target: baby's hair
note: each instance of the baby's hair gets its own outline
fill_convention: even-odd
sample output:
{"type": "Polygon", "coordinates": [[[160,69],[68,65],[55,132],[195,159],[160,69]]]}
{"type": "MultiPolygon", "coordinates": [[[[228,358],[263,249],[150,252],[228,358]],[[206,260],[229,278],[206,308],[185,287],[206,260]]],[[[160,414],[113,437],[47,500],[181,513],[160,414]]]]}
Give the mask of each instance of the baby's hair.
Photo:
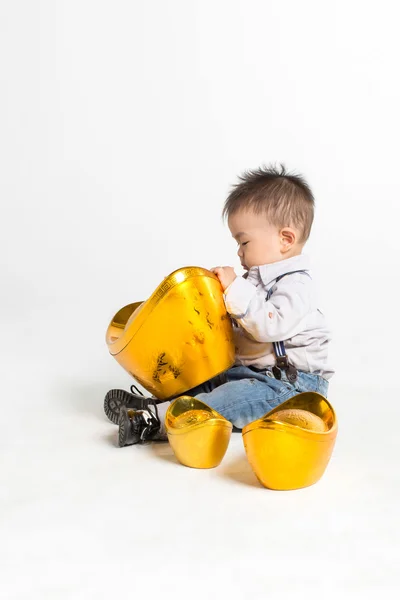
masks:
{"type": "Polygon", "coordinates": [[[254,170],[246,171],[239,177],[240,182],[233,187],[225,202],[223,210],[223,218],[228,218],[240,210],[252,210],[257,214],[265,214],[269,221],[277,227],[296,227],[300,232],[301,237],[300,242],[304,243],[309,237],[314,216],[314,198],[310,187],[301,175],[287,172],[282,163],[279,169],[272,165],[254,170]]]}

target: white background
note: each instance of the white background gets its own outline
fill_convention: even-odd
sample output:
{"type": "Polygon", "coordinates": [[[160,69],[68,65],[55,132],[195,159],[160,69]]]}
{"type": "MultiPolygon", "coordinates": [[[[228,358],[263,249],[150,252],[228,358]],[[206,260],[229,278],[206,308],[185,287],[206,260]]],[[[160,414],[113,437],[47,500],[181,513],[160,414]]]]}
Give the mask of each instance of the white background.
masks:
{"type": "Polygon", "coordinates": [[[399,469],[397,375],[398,314],[397,309],[400,105],[398,11],[395,1],[370,2],[157,0],[137,1],[24,1],[0,2],[0,105],[1,299],[1,506],[0,589],[4,598],[107,598],[112,595],[151,597],[253,597],[362,598],[384,591],[386,598],[397,597],[399,469]],[[307,251],[312,258],[322,304],[334,333],[330,358],[337,370],[329,395],[339,414],[340,432],[334,456],[325,477],[315,487],[282,495],[260,488],[246,461],[240,435],[235,435],[220,469],[199,473],[179,466],[166,445],[117,450],[115,429],[102,414],[102,398],[109,387],[128,387],[130,378],[109,355],[103,338],[110,318],[124,304],[147,298],[166,274],[182,266],[238,265],[235,244],[220,217],[224,199],[242,171],[279,161],[307,178],[316,196],[316,220],[307,251]]]}

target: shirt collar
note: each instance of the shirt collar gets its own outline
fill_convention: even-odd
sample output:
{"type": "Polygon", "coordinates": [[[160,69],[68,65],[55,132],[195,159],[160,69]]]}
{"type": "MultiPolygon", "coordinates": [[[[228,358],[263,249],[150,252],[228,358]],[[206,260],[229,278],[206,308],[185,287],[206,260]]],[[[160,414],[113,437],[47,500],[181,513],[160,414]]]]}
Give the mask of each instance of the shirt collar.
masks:
{"type": "Polygon", "coordinates": [[[266,286],[273,282],[278,277],[289,272],[301,270],[309,271],[310,267],[310,262],[307,255],[300,254],[291,258],[274,263],[251,267],[249,271],[249,276],[258,274],[262,282],[266,286]]]}

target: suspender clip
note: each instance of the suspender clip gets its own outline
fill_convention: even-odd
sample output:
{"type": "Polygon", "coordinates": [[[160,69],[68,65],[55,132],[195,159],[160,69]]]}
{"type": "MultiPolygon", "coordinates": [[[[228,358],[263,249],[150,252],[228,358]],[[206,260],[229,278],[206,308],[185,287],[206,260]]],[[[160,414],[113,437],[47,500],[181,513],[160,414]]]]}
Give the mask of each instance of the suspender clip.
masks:
{"type": "Polygon", "coordinates": [[[282,356],[276,356],[276,364],[279,369],[287,370],[289,368],[289,364],[287,355],[286,354],[282,356]]]}
{"type": "Polygon", "coordinates": [[[275,379],[280,380],[282,376],[280,371],[284,370],[287,378],[290,383],[295,383],[297,379],[298,375],[297,369],[289,363],[286,353],[284,356],[276,356],[276,365],[272,369],[275,379]]]}
{"type": "Polygon", "coordinates": [[[281,371],[276,365],[272,367],[272,371],[275,378],[275,379],[280,380],[281,380],[281,371]]]}
{"type": "Polygon", "coordinates": [[[286,375],[289,382],[293,384],[294,383],[296,382],[298,375],[297,369],[292,365],[289,364],[288,368],[286,370],[286,375]]]}

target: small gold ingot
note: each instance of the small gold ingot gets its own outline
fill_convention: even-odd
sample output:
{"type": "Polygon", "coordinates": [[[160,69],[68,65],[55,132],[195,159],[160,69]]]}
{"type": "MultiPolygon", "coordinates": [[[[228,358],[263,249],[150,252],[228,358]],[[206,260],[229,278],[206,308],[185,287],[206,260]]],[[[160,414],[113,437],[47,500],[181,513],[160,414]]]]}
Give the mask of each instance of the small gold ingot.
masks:
{"type": "Polygon", "coordinates": [[[225,307],[221,284],[214,273],[199,267],[187,267],[175,271],[162,282],[147,301],[134,303],[124,307],[115,315],[107,330],[106,341],[110,352],[123,368],[127,370],[144,388],[159,399],[175,397],[208,380],[231,367],[235,359],[232,324],[225,307]]]}
{"type": "Polygon", "coordinates": [[[294,397],[278,406],[261,418],[245,426],[241,432],[248,460],[259,481],[267,488],[278,490],[291,490],[309,486],[317,482],[322,476],[329,462],[335,442],[338,428],[336,416],[333,408],[326,398],[316,392],[305,392],[294,397]]]}
{"type": "Polygon", "coordinates": [[[166,414],[165,423],[168,439],[176,457],[182,464],[190,467],[203,469],[215,467],[219,465],[227,450],[232,430],[232,424],[206,404],[199,400],[188,396],[182,396],[171,403],[166,414]]]}

